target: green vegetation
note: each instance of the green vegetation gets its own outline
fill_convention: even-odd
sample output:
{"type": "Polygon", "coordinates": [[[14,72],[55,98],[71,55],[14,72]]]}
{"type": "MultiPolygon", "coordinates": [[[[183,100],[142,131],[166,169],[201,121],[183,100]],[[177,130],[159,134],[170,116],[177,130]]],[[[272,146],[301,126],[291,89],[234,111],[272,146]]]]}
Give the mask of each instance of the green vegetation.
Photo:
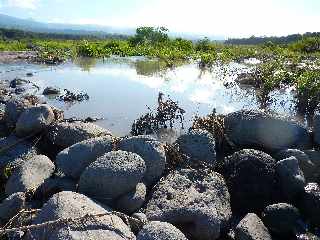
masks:
{"type": "Polygon", "coordinates": [[[118,37],[105,39],[89,38],[69,39],[65,36],[58,40],[55,34],[50,40],[47,35],[16,32],[0,32],[0,51],[14,51],[33,50],[37,52],[36,60],[40,62],[56,64],[72,58],[78,57],[101,58],[109,57],[113,55],[120,56],[142,56],[161,59],[159,63],[152,64],[145,69],[140,69],[147,74],[155,68],[163,69],[172,68],[188,61],[197,62],[200,68],[223,67],[225,63],[233,61],[240,62],[248,58],[257,58],[262,62],[256,65],[253,74],[253,84],[260,93],[260,101],[267,102],[269,96],[275,89],[289,86],[296,89],[297,106],[301,112],[312,114],[320,101],[319,93],[320,89],[319,71],[320,67],[320,38],[319,33],[309,33],[302,35],[293,35],[283,38],[265,38],[261,39],[252,37],[249,42],[255,40],[260,45],[233,45],[231,40],[227,40],[227,44],[212,42],[207,38],[194,42],[180,38],[169,38],[167,29],[163,27],[156,28],[150,27],[139,27],[133,37],[123,38],[118,37]],[[276,42],[286,43],[280,45],[276,42]]]}

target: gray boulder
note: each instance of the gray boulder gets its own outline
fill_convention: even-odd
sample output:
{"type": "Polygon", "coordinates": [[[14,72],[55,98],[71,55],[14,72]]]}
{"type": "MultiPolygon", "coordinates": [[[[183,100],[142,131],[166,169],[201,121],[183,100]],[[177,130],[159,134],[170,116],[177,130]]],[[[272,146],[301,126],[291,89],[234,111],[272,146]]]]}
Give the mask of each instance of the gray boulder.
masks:
{"type": "Polygon", "coordinates": [[[46,87],[43,91],[43,95],[56,95],[60,93],[60,89],[59,88],[51,87],[46,87]]]}
{"type": "Polygon", "coordinates": [[[22,112],[17,121],[16,126],[16,134],[21,137],[30,135],[31,134],[35,134],[41,132],[54,121],[54,114],[50,106],[46,105],[40,105],[33,107],[29,108],[22,112]]]}
{"type": "Polygon", "coordinates": [[[116,209],[129,215],[141,208],[145,201],[146,195],[146,186],[142,183],[138,183],[135,188],[135,189],[121,196],[115,201],[115,205],[116,209]]]}
{"type": "Polygon", "coordinates": [[[307,182],[310,182],[315,181],[315,177],[316,167],[314,163],[311,160],[306,152],[310,151],[311,150],[300,151],[302,150],[294,149],[288,149],[278,152],[275,156],[276,160],[280,161],[281,160],[288,158],[292,156],[296,158],[298,160],[300,169],[301,169],[307,182]]]}
{"type": "Polygon", "coordinates": [[[195,164],[204,163],[214,165],[216,158],[215,143],[215,139],[213,135],[206,131],[202,130],[193,130],[179,137],[176,142],[179,147],[180,151],[189,158],[190,164],[195,163],[195,164]]]}
{"type": "Polygon", "coordinates": [[[275,204],[267,206],[264,211],[262,215],[262,219],[267,228],[276,235],[289,238],[294,237],[299,227],[299,221],[301,218],[300,214],[298,209],[291,205],[286,203],[277,203],[279,204],[275,204]]]}
{"type": "Polygon", "coordinates": [[[134,189],[138,183],[142,180],[146,168],[145,163],[141,157],[134,153],[122,151],[112,151],[100,157],[88,166],[80,176],[79,185],[79,191],[102,202],[107,204],[124,194],[134,189]]]}
{"type": "Polygon", "coordinates": [[[299,167],[299,165],[298,160],[294,157],[289,157],[289,158],[279,161],[276,166],[276,171],[279,181],[283,195],[289,200],[294,201],[304,190],[306,183],[303,173],[299,167]]]}
{"type": "Polygon", "coordinates": [[[118,147],[121,150],[135,153],[141,156],[145,162],[146,166],[146,170],[143,181],[149,186],[153,184],[160,179],[165,168],[166,160],[166,156],[164,147],[161,143],[148,136],[136,136],[138,137],[133,137],[121,140],[118,147]]]}
{"type": "Polygon", "coordinates": [[[137,240],[187,240],[187,239],[182,232],[171,224],[169,223],[156,221],[152,221],[145,225],[142,229],[138,234],[137,236],[137,240]]]}
{"type": "Polygon", "coordinates": [[[29,159],[37,154],[37,149],[30,143],[26,141],[22,141],[22,140],[13,135],[4,138],[0,138],[0,147],[1,151],[0,158],[0,169],[2,173],[4,169],[8,164],[12,165],[10,167],[14,168],[16,167],[28,159],[29,159]]]}
{"type": "Polygon", "coordinates": [[[223,165],[223,173],[231,195],[231,202],[235,210],[243,214],[249,212],[258,212],[263,210],[268,205],[272,203],[275,195],[276,183],[276,174],[275,170],[276,166],[276,161],[269,155],[261,151],[249,149],[244,149],[233,154],[225,159],[225,163],[223,165]]]}
{"type": "Polygon", "coordinates": [[[272,240],[271,236],[267,229],[261,220],[256,214],[252,213],[248,213],[240,222],[237,226],[235,232],[235,240],[272,240]]]}
{"type": "Polygon", "coordinates": [[[221,232],[227,231],[227,226],[232,214],[230,204],[230,198],[227,187],[222,176],[218,173],[207,171],[200,172],[196,170],[182,169],[173,172],[160,181],[154,190],[146,208],[146,214],[149,220],[168,222],[182,228],[184,233],[188,236],[190,235],[192,239],[210,240],[218,239],[221,232]]]}
{"type": "Polygon", "coordinates": [[[15,127],[16,123],[17,122],[20,115],[24,110],[31,106],[31,103],[27,100],[14,98],[12,99],[6,103],[5,109],[5,113],[4,118],[8,127],[11,128],[15,127]]]}
{"type": "Polygon", "coordinates": [[[59,122],[50,127],[48,135],[49,140],[56,145],[62,148],[66,148],[76,143],[92,138],[104,136],[109,135],[113,135],[109,131],[103,128],[91,123],[77,122],[59,122]]]}
{"type": "Polygon", "coordinates": [[[77,143],[65,149],[58,154],[56,158],[56,163],[58,168],[66,175],[72,177],[76,179],[79,178],[84,169],[99,157],[104,154],[111,151],[113,147],[113,137],[108,135],[103,137],[93,138],[77,143]]]}
{"type": "Polygon", "coordinates": [[[25,194],[21,192],[20,192],[10,195],[8,198],[4,199],[0,205],[0,219],[2,223],[5,223],[17,214],[20,210],[24,208],[25,204],[25,194]]]}
{"type": "Polygon", "coordinates": [[[65,239],[76,240],[83,240],[87,239],[98,240],[103,240],[107,239],[114,240],[134,240],[135,237],[126,224],[117,216],[112,214],[110,210],[102,207],[85,196],[84,195],[72,192],[65,191],[56,194],[51,198],[47,202],[43,207],[34,220],[32,224],[38,224],[49,221],[53,221],[59,219],[73,219],[78,218],[78,220],[72,221],[67,221],[53,227],[48,227],[45,229],[35,229],[30,231],[27,235],[27,240],[36,239],[65,240],[65,239]],[[97,214],[103,214],[99,217],[84,217],[87,215],[95,215],[97,214]]]}
{"type": "Polygon", "coordinates": [[[242,110],[227,115],[224,120],[225,128],[225,132],[228,139],[230,141],[235,145],[242,148],[254,148],[263,149],[269,151],[277,151],[290,148],[294,148],[305,149],[311,146],[311,139],[306,128],[296,122],[289,120],[287,120],[279,116],[269,114],[262,111],[254,110],[242,110]]]}
{"type": "Polygon", "coordinates": [[[316,183],[309,183],[305,188],[305,190],[301,200],[300,206],[299,208],[301,211],[306,217],[309,220],[316,226],[320,226],[320,188],[318,184],[316,183]]]}
{"type": "Polygon", "coordinates": [[[17,192],[25,192],[29,190],[34,190],[42,184],[45,180],[51,176],[55,169],[54,165],[49,158],[43,155],[37,155],[22,164],[21,166],[14,170],[13,174],[9,178],[6,184],[5,191],[7,195],[10,195],[17,192]]]}

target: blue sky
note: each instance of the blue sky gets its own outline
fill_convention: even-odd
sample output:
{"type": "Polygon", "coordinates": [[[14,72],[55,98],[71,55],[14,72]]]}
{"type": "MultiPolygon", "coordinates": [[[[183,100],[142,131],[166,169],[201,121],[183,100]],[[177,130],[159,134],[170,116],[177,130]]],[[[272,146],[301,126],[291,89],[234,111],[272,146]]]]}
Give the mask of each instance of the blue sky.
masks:
{"type": "Polygon", "coordinates": [[[285,35],[295,33],[301,33],[309,31],[320,31],[320,0],[75,0],[74,0],[0,0],[0,13],[2,13],[23,18],[32,18],[38,21],[83,24],[95,24],[122,27],[135,27],[143,25],[156,26],[167,26],[171,31],[200,33],[211,35],[221,35],[229,37],[239,36],[264,35],[285,35]]]}

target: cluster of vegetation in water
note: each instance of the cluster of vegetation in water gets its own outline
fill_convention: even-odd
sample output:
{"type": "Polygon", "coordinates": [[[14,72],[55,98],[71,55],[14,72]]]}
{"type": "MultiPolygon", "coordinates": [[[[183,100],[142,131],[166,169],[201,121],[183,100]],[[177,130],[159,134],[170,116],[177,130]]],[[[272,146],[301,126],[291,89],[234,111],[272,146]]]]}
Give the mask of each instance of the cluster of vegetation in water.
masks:
{"type": "Polygon", "coordinates": [[[134,36],[123,39],[103,39],[69,40],[30,38],[15,40],[6,39],[0,40],[0,50],[18,51],[23,50],[33,50],[37,52],[37,61],[47,63],[59,63],[71,58],[80,56],[85,57],[105,58],[113,55],[120,56],[143,56],[161,59],[166,68],[173,68],[182,62],[196,61],[200,68],[211,68],[215,66],[219,66],[232,61],[241,62],[245,59],[252,58],[260,59],[260,63],[255,66],[251,74],[253,83],[252,84],[261,92],[261,97],[267,102],[270,94],[274,89],[290,86],[296,90],[298,111],[311,114],[315,111],[320,99],[320,37],[316,35],[310,35],[302,36],[296,41],[286,44],[276,44],[270,41],[257,45],[237,45],[213,42],[206,38],[198,41],[193,41],[180,38],[170,38],[168,35],[168,29],[161,27],[157,28],[149,27],[139,27],[134,36]]]}

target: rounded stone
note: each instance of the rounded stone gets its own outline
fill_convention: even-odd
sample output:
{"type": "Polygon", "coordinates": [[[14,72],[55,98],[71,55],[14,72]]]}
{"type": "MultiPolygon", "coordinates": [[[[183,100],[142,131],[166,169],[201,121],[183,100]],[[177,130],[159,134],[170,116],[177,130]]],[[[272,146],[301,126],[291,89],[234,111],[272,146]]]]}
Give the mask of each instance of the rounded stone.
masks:
{"type": "Polygon", "coordinates": [[[66,175],[76,179],[79,178],[84,169],[97,159],[97,158],[106,153],[111,151],[113,147],[113,136],[103,136],[105,137],[92,138],[75,144],[65,149],[58,154],[56,158],[56,163],[58,168],[66,175]]]}
{"type": "Polygon", "coordinates": [[[187,240],[187,239],[182,232],[171,224],[170,223],[155,221],[151,221],[143,227],[141,231],[139,232],[137,236],[137,240],[187,240]]]}
{"type": "Polygon", "coordinates": [[[165,168],[166,160],[166,156],[164,147],[161,143],[148,136],[138,136],[136,137],[132,137],[122,140],[117,147],[121,150],[135,153],[141,156],[145,162],[146,166],[146,170],[143,181],[145,182],[147,186],[153,185],[156,181],[160,179],[162,175],[165,168]]]}
{"type": "Polygon", "coordinates": [[[111,201],[128,192],[134,189],[138,183],[142,180],[146,168],[144,160],[138,155],[134,153],[122,151],[112,151],[100,157],[88,166],[80,176],[79,185],[79,191],[102,202],[107,204],[111,201]]]}

